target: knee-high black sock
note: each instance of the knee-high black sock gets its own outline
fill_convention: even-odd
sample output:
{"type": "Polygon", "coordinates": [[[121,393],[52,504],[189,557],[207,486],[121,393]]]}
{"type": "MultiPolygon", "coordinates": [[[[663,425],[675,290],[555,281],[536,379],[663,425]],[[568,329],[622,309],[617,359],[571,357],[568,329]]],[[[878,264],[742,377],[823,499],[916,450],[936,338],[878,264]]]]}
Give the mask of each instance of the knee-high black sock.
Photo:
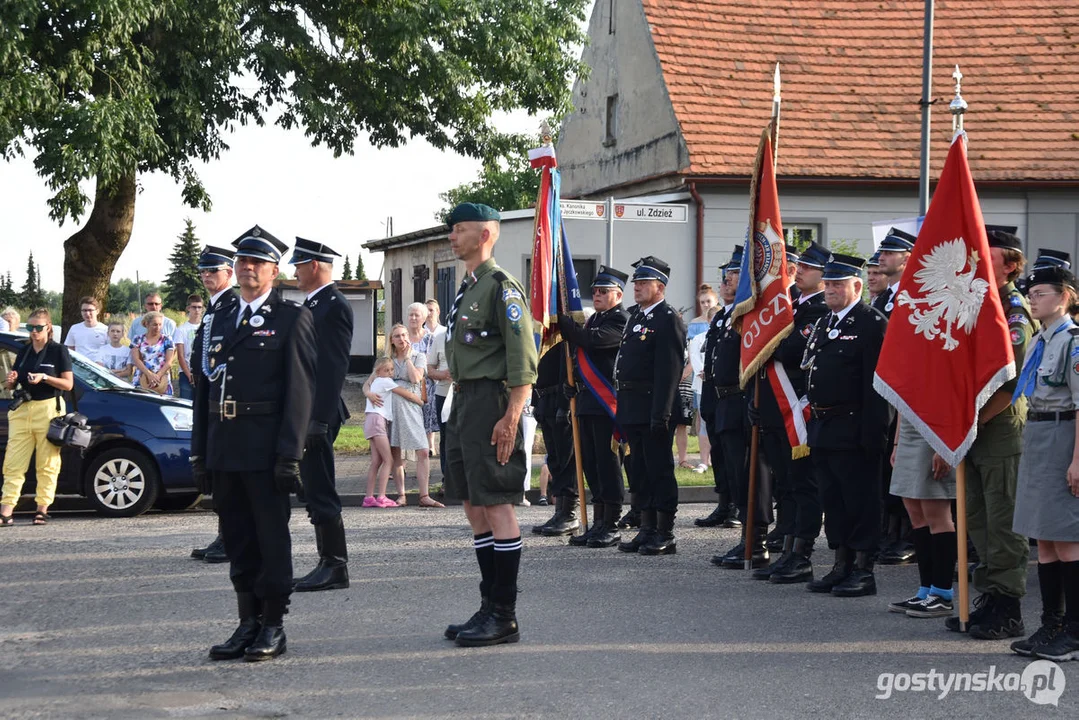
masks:
{"type": "Polygon", "coordinates": [[[953,581],[958,550],[957,545],[957,535],[955,531],[950,531],[935,534],[931,534],[933,561],[933,588],[950,592],[953,586],[953,581]]]}
{"type": "Polygon", "coordinates": [[[512,604],[516,602],[518,574],[522,550],[521,536],[515,538],[494,540],[493,549],[495,576],[491,597],[492,602],[502,604],[512,604]]]}
{"type": "Polygon", "coordinates": [[[474,536],[474,547],[481,574],[480,590],[482,598],[490,598],[495,576],[494,540],[492,531],[474,536]]]}
{"type": "Polygon", "coordinates": [[[1038,571],[1039,585],[1042,601],[1042,624],[1058,624],[1064,615],[1065,601],[1062,571],[1062,564],[1059,560],[1051,562],[1038,564],[1038,571]]]}
{"type": "Polygon", "coordinates": [[[911,536],[915,549],[920,581],[920,586],[927,589],[931,587],[934,579],[933,572],[933,556],[929,526],[925,526],[911,530],[911,536]]]}
{"type": "Polygon", "coordinates": [[[1061,562],[1061,572],[1065,603],[1065,622],[1073,627],[1079,624],[1079,561],[1061,562]]]}

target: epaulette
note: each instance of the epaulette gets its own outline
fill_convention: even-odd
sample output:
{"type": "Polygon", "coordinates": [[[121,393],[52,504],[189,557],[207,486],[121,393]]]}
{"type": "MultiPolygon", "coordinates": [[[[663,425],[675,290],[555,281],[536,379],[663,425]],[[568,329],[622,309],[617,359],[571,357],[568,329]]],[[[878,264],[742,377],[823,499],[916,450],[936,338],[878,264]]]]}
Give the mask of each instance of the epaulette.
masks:
{"type": "Polygon", "coordinates": [[[284,304],[289,305],[295,307],[299,307],[303,306],[299,302],[289,299],[284,299],[283,302],[284,304]]]}
{"type": "Polygon", "coordinates": [[[492,276],[497,282],[501,284],[510,280],[509,276],[501,269],[496,267],[492,272],[492,276]]]}

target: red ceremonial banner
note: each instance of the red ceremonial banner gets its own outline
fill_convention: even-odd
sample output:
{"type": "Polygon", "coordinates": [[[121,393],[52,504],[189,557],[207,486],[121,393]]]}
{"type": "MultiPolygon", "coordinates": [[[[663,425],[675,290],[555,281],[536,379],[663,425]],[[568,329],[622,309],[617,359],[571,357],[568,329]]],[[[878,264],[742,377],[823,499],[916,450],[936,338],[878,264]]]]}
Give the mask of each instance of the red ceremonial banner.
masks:
{"type": "Polygon", "coordinates": [[[1015,375],[1014,359],[1004,314],[992,270],[990,251],[979,203],[967,160],[965,133],[954,138],[936,190],[898,288],[897,301],[891,315],[874,378],[874,388],[898,410],[946,462],[955,467],[967,453],[976,438],[978,412],[993,393],[1015,375]]]}

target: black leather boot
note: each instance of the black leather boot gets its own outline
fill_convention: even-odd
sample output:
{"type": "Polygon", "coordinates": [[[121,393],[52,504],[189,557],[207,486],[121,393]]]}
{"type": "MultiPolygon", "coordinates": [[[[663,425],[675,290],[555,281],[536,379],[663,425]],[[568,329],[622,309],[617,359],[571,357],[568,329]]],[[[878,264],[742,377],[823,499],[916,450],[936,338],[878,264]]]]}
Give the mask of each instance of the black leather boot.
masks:
{"type": "Polygon", "coordinates": [[[515,615],[515,603],[492,603],[489,613],[485,614],[481,621],[471,628],[459,632],[455,639],[456,645],[464,647],[478,647],[517,642],[520,638],[519,629],[515,615]]]}
{"type": "Polygon", "coordinates": [[[313,577],[320,573],[323,567],[324,562],[323,535],[322,527],[317,524],[314,527],[317,554],[319,558],[315,568],[307,574],[298,579],[294,579],[293,585],[294,591],[297,585],[307,582],[313,577]]]}
{"type": "Polygon", "coordinates": [[[322,538],[319,564],[314,571],[295,585],[296,592],[306,592],[349,588],[349,578],[347,566],[347,548],[342,516],[337,516],[334,520],[316,527],[316,536],[322,538]]]}
{"type": "MultiPolygon", "coordinates": [[[[754,536],[751,541],[751,568],[760,568],[766,566],[769,560],[769,553],[765,544],[767,530],[766,526],[754,527],[754,536]]],[[[736,557],[732,555],[724,559],[723,567],[730,569],[741,569],[745,567],[745,547],[743,543],[742,548],[742,554],[736,557]]]]}
{"type": "Polygon", "coordinates": [[[916,562],[916,553],[914,545],[910,540],[911,525],[906,512],[900,512],[897,519],[897,528],[894,541],[880,553],[879,560],[881,564],[892,565],[900,565],[916,562]]]}
{"type": "Polygon", "coordinates": [[[784,568],[791,558],[794,540],[793,536],[788,535],[783,538],[783,543],[781,547],[782,553],[777,560],[766,566],[758,568],[752,572],[753,579],[762,580],[770,580],[772,574],[784,568]]]}
{"type": "Polygon", "coordinates": [[[286,638],[283,628],[283,616],[287,610],[288,601],[287,597],[270,597],[263,600],[262,606],[263,612],[262,624],[254,640],[244,653],[245,660],[251,662],[270,660],[286,652],[286,638]]]}
{"type": "Polygon", "coordinates": [[[873,571],[873,553],[868,551],[857,551],[853,569],[846,577],[832,588],[831,594],[840,597],[856,597],[870,595],[875,595],[877,591],[873,571]]]}
{"type": "Polygon", "coordinates": [[[570,496],[559,496],[556,501],[558,506],[561,510],[561,514],[557,519],[553,518],[550,524],[540,530],[540,535],[551,537],[569,535],[580,527],[577,508],[577,498],[570,496]]]}
{"type": "Polygon", "coordinates": [[[636,503],[636,493],[630,493],[630,507],[625,514],[616,524],[617,528],[622,529],[639,528],[641,525],[641,512],[636,503]]]}
{"type": "Polygon", "coordinates": [[[727,517],[722,526],[724,528],[731,529],[735,529],[743,527],[743,523],[740,516],[737,506],[732,503],[728,503],[728,512],[727,517]]]}
{"type": "Polygon", "coordinates": [[[537,535],[542,535],[545,529],[555,523],[561,521],[563,510],[563,498],[559,496],[554,498],[554,505],[555,509],[553,515],[548,520],[541,524],[532,527],[531,532],[537,535]]]}
{"type": "Polygon", "coordinates": [[[260,605],[254,593],[246,592],[237,592],[237,601],[240,623],[230,638],[223,643],[211,647],[209,653],[210,660],[222,660],[237,659],[243,656],[246,650],[254,641],[261,626],[260,605]]]}
{"type": "Polygon", "coordinates": [[[734,558],[738,558],[740,562],[744,556],[745,546],[745,530],[743,527],[739,543],[724,553],[712,556],[711,563],[719,567],[727,567],[726,562],[734,558]]]}
{"type": "Polygon", "coordinates": [[[720,527],[727,520],[728,514],[728,504],[725,500],[721,500],[709,515],[694,520],[694,525],[698,527],[720,527]]]}
{"type": "Polygon", "coordinates": [[[810,592],[825,593],[830,593],[832,589],[846,578],[852,570],[853,564],[853,558],[849,549],[844,546],[835,548],[835,560],[832,568],[824,577],[809,582],[807,588],[810,592]]]}
{"type": "Polygon", "coordinates": [[[491,603],[488,597],[481,595],[481,605],[479,610],[475,613],[464,623],[448,625],[444,633],[446,639],[453,640],[463,631],[472,629],[482,623],[486,617],[491,611],[491,603]]]}
{"type": "Polygon", "coordinates": [[[623,552],[632,553],[637,553],[642,546],[648,539],[652,533],[656,531],[657,517],[655,510],[642,510],[640,514],[640,526],[639,531],[634,538],[628,541],[623,541],[618,544],[618,549],[623,552]]]}
{"type": "Polygon", "coordinates": [[[577,547],[583,547],[588,545],[588,541],[595,535],[604,530],[604,504],[593,501],[592,508],[592,512],[590,516],[591,522],[587,531],[578,535],[571,535],[569,538],[569,544],[577,547]]]}
{"type": "Polygon", "coordinates": [[[202,561],[212,564],[216,564],[228,562],[228,557],[226,553],[223,539],[220,532],[213,542],[204,549],[192,551],[192,557],[196,557],[196,553],[200,553],[202,561]]]}
{"type": "Polygon", "coordinates": [[[778,526],[768,533],[765,540],[765,544],[768,551],[773,553],[778,552],[782,552],[786,549],[784,547],[787,535],[786,537],[778,526]]]}
{"type": "Polygon", "coordinates": [[[677,546],[673,530],[675,518],[674,513],[656,511],[656,529],[640,547],[638,553],[644,555],[664,555],[676,553],[677,546]]]}
{"type": "Polygon", "coordinates": [[[601,524],[597,526],[597,530],[588,541],[587,546],[594,549],[611,547],[616,545],[621,541],[621,537],[616,528],[621,511],[621,505],[604,505],[604,516],[601,524]]]}
{"type": "Polygon", "coordinates": [[[810,559],[813,551],[813,541],[795,537],[789,558],[782,568],[777,568],[769,578],[770,582],[778,584],[790,584],[804,582],[813,580],[813,567],[810,559]]]}

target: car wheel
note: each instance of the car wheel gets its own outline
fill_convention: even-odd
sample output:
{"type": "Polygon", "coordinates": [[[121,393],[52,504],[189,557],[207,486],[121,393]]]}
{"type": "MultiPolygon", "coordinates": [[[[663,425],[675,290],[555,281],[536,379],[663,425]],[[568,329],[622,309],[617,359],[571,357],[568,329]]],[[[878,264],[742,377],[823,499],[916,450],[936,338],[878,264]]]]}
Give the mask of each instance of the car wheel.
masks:
{"type": "Polygon", "coordinates": [[[202,497],[200,493],[167,493],[158,499],[156,505],[160,510],[173,512],[188,510],[196,506],[202,497]]]}
{"type": "Polygon", "coordinates": [[[88,465],[85,478],[87,496],[98,513],[108,517],[132,517],[142,514],[153,505],[159,493],[159,473],[152,460],[144,453],[133,448],[122,447],[106,451],[95,457],[88,465]]]}

